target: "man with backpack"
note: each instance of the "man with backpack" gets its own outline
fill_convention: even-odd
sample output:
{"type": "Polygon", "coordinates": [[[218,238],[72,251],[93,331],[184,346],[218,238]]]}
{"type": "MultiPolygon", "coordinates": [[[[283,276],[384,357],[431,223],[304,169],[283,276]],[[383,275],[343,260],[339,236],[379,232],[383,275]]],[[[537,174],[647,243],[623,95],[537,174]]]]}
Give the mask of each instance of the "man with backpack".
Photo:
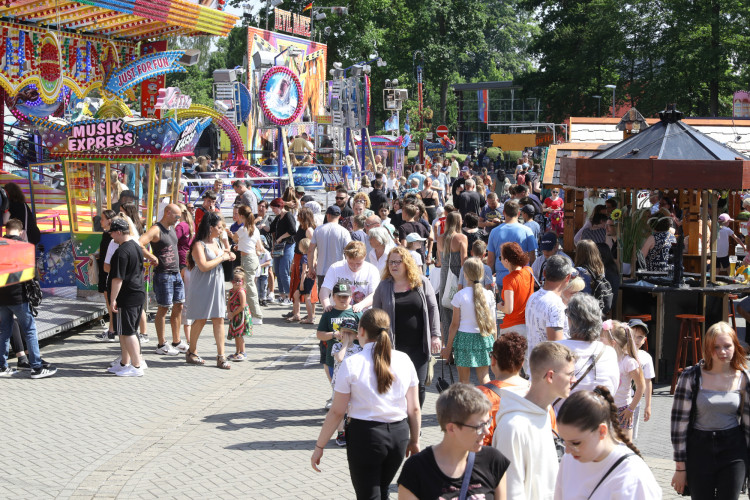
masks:
{"type": "MultiPolygon", "coordinates": [[[[22,334],[25,338],[28,351],[28,361],[30,366],[32,379],[38,379],[52,376],[57,372],[57,368],[42,360],[39,348],[36,324],[30,301],[30,288],[34,287],[34,283],[21,282],[0,287],[0,378],[13,376],[17,374],[16,370],[8,367],[8,359],[10,340],[13,328],[13,318],[16,317],[22,334]]],[[[23,223],[17,219],[10,219],[6,225],[6,238],[21,242],[20,233],[23,223]]]]}

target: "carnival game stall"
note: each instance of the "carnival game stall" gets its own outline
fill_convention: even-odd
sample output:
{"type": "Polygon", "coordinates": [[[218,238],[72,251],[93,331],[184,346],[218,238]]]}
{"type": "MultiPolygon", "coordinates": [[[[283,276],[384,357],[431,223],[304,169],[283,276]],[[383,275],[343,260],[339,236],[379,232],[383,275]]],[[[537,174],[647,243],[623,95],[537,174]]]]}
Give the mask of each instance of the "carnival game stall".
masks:
{"type": "MultiPolygon", "coordinates": [[[[715,322],[728,319],[731,298],[750,290],[750,285],[745,279],[716,276],[716,257],[718,206],[723,193],[739,192],[750,188],[750,159],[703,134],[681,121],[682,114],[671,107],[660,114],[659,122],[591,157],[564,157],[560,159],[560,184],[571,194],[565,199],[566,222],[576,220],[570,215],[582,211],[583,204],[582,189],[618,190],[620,206],[629,205],[634,207],[632,211],[619,212],[612,217],[618,228],[618,234],[637,215],[638,195],[642,190],[659,190],[677,199],[677,205],[682,211],[682,230],[688,243],[682,246],[683,236],[678,237],[678,244],[673,245],[674,259],[668,272],[635,272],[635,278],[623,280],[620,287],[621,307],[620,317],[650,315],[652,338],[649,345],[655,360],[657,379],[671,377],[677,359],[682,315],[688,313],[699,316],[700,327],[702,331],[715,322]],[[683,261],[687,270],[692,260],[697,273],[683,273],[683,261]],[[710,239],[702,237],[710,233],[710,239]]],[[[633,255],[624,255],[621,246],[619,252],[621,259],[635,267],[634,256],[641,250],[639,244],[632,247],[633,255]]],[[[572,225],[564,232],[573,234],[577,229],[572,225]]],[[[651,217],[650,211],[643,219],[651,217]]]]}

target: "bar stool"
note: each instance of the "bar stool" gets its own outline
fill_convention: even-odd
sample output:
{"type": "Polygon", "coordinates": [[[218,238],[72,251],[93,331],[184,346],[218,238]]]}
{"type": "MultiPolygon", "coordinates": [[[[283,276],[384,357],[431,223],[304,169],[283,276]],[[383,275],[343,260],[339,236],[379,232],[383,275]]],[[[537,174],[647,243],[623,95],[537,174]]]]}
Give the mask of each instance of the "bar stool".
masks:
{"type": "Polygon", "coordinates": [[[688,349],[692,345],[693,355],[693,364],[697,364],[701,356],[701,323],[705,323],[705,318],[703,315],[685,314],[679,314],[674,316],[681,321],[675,365],[670,394],[674,394],[676,385],[679,375],[687,366],[688,349]]]}
{"type": "MultiPolygon", "coordinates": [[[[648,324],[652,320],[652,316],[649,314],[642,314],[638,315],[625,315],[625,321],[628,322],[633,319],[638,319],[648,324]]],[[[644,344],[642,348],[648,351],[648,340],[646,337],[644,344]]]]}
{"type": "Polygon", "coordinates": [[[729,308],[729,312],[728,316],[731,321],[732,327],[737,332],[736,321],[736,313],[734,303],[734,301],[739,299],[739,296],[735,294],[729,294],[728,296],[729,308]]]}

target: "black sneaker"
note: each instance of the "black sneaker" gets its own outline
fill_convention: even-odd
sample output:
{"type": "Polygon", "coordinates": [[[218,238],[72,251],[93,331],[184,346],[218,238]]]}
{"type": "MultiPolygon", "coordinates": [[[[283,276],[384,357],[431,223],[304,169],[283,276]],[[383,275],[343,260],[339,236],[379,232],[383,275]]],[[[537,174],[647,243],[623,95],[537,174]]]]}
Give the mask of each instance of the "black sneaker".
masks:
{"type": "Polygon", "coordinates": [[[335,441],[337,445],[341,447],[345,447],[346,445],[345,431],[341,431],[337,433],[337,437],[335,441]]]}
{"type": "MultiPolygon", "coordinates": [[[[27,357],[26,361],[18,361],[17,364],[17,370],[22,371],[30,371],[31,369],[30,362],[29,364],[28,359],[27,357]]],[[[42,368],[46,368],[51,366],[51,363],[48,362],[42,359],[41,358],[42,368]]]]}
{"type": "Polygon", "coordinates": [[[57,368],[51,365],[47,365],[46,367],[44,366],[38,369],[32,369],[30,377],[33,379],[39,379],[49,377],[55,375],[57,372],[57,368]]]}

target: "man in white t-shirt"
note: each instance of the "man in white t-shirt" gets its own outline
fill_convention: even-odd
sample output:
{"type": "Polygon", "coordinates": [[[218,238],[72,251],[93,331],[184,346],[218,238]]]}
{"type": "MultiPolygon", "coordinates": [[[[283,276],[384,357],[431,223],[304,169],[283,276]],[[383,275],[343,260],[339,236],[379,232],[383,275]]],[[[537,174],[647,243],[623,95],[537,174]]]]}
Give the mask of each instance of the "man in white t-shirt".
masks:
{"type": "Polygon", "coordinates": [[[319,294],[321,290],[327,270],[336,262],[340,260],[345,247],[351,240],[351,233],[338,223],[342,213],[340,207],[332,204],[326,211],[326,217],[327,223],[317,227],[314,232],[308,250],[308,276],[312,279],[317,278],[317,283],[319,294]]]}
{"type": "Polygon", "coordinates": [[[351,300],[353,312],[361,312],[371,307],[374,293],[380,281],[380,275],[376,266],[365,261],[366,251],[364,243],[356,241],[352,241],[346,245],[343,251],[344,259],[333,264],[327,269],[319,295],[325,311],[331,310],[332,306],[330,300],[330,296],[335,285],[342,282],[348,284],[351,290],[351,300]]]}
{"type": "Polygon", "coordinates": [[[525,372],[529,373],[528,359],[531,352],[536,345],[545,341],[557,341],[563,339],[567,325],[565,310],[566,309],[561,297],[562,291],[568,283],[574,269],[567,258],[558,255],[554,255],[547,260],[544,272],[545,283],[541,289],[531,295],[527,301],[525,315],[528,347],[524,365],[525,372]]]}

